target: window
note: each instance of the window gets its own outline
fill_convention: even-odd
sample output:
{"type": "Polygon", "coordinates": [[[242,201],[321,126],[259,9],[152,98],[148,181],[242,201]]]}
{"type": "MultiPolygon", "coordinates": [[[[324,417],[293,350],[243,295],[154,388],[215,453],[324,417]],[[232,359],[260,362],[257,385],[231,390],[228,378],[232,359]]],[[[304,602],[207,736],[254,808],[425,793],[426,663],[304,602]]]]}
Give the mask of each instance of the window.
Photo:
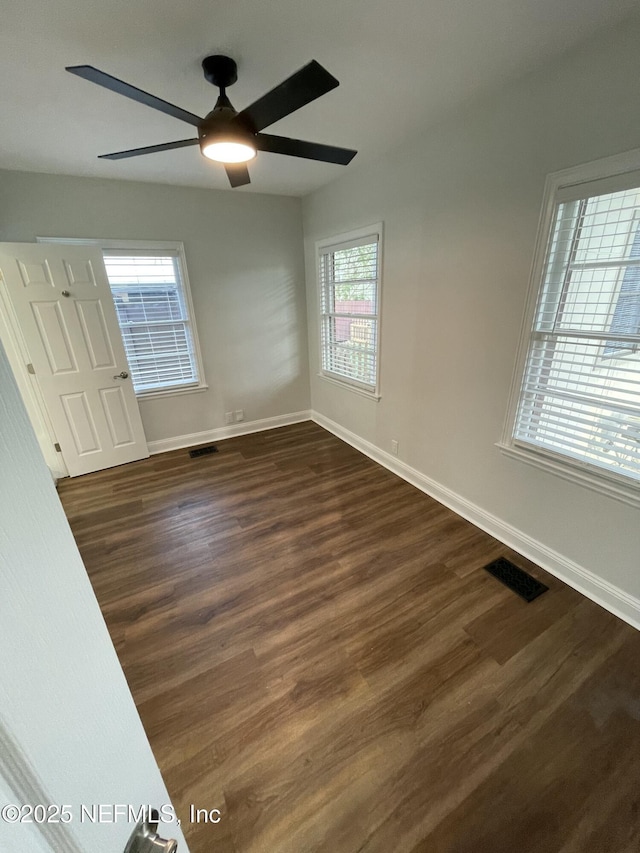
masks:
{"type": "Polygon", "coordinates": [[[321,368],[323,376],[336,380],[373,396],[377,396],[379,364],[380,243],[381,226],[354,233],[318,245],[319,278],[321,302],[321,368]]]}
{"type": "Polygon", "coordinates": [[[155,396],[187,391],[206,390],[187,276],[183,245],[178,242],[167,242],[38,237],[37,242],[65,243],[96,246],[102,250],[107,275],[111,289],[136,396],[155,396]]]}
{"type": "Polygon", "coordinates": [[[539,289],[526,346],[526,357],[512,432],[512,446],[541,453],[564,464],[574,465],[589,475],[603,476],[635,488],[640,484],[640,175],[637,171],[585,183],[556,181],[549,198],[550,225],[544,253],[536,265],[539,289]]]}
{"type": "Polygon", "coordinates": [[[135,391],[139,394],[162,390],[173,390],[199,385],[198,364],[178,253],[165,250],[151,251],[140,250],[136,252],[113,249],[104,251],[105,265],[114,301],[135,391]]]}

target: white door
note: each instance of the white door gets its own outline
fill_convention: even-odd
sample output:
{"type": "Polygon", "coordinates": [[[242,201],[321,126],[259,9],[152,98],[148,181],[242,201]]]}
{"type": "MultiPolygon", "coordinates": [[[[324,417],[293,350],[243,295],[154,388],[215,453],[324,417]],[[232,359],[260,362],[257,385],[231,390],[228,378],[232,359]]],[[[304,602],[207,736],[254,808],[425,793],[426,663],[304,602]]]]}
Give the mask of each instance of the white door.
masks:
{"type": "Polygon", "coordinates": [[[0,270],[12,312],[27,351],[59,446],[70,475],[75,476],[148,457],[148,450],[101,251],[97,248],[58,244],[0,243],[0,270]]]}
{"type": "Polygon", "coordinates": [[[135,825],[135,812],[147,804],[161,810],[160,837],[178,840],[178,853],[189,853],[180,826],[171,821],[171,802],[157,766],[82,561],[20,397],[8,361],[0,343],[0,575],[3,584],[0,599],[0,845],[2,853],[122,853],[135,825]]]}

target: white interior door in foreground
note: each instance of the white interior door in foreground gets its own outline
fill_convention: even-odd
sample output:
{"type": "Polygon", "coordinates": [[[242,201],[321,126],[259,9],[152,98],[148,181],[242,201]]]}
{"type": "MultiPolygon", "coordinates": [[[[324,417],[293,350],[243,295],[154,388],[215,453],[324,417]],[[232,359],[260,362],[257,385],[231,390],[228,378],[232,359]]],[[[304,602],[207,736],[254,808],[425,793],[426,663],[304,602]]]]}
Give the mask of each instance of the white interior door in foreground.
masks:
{"type": "Polygon", "coordinates": [[[58,244],[0,243],[0,270],[13,317],[31,361],[59,445],[70,475],[75,476],[144,458],[149,455],[101,251],[97,248],[58,244]]]}

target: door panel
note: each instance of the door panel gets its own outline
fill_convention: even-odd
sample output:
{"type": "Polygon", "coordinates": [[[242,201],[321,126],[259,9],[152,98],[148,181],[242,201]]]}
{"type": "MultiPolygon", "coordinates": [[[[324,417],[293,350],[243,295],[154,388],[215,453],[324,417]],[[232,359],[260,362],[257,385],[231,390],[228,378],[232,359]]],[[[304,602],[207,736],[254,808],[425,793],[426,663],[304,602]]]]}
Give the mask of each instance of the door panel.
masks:
{"type": "Polygon", "coordinates": [[[98,452],[102,449],[99,443],[97,432],[88,401],[86,392],[78,392],[78,393],[62,395],[61,399],[67,421],[74,440],[77,454],[81,456],[98,452]]]}
{"type": "Polygon", "coordinates": [[[118,377],[128,367],[114,305],[100,250],[90,247],[59,244],[0,244],[0,269],[17,325],[26,344],[40,389],[70,475],[75,476],[149,456],[132,380],[118,377]]]}
{"type": "Polygon", "coordinates": [[[98,285],[92,261],[91,260],[75,261],[64,258],[63,264],[69,286],[74,286],[85,285],[97,287],[98,285]]]}
{"type": "Polygon", "coordinates": [[[32,302],[31,306],[34,316],[38,332],[47,356],[50,370],[53,375],[78,371],[78,367],[73,354],[73,348],[70,341],[68,332],[59,303],[52,302],[32,302]]]}
{"type": "Polygon", "coordinates": [[[99,390],[104,412],[106,416],[110,431],[111,438],[114,446],[118,447],[133,443],[134,439],[133,431],[128,416],[126,404],[121,387],[109,388],[99,390]]]}
{"type": "Polygon", "coordinates": [[[106,367],[115,368],[116,364],[100,300],[77,300],[75,304],[92,369],[96,369],[106,367]]]}
{"type": "Polygon", "coordinates": [[[26,263],[18,259],[18,266],[24,287],[43,285],[53,287],[53,278],[47,260],[45,259],[39,263],[26,263]]]}

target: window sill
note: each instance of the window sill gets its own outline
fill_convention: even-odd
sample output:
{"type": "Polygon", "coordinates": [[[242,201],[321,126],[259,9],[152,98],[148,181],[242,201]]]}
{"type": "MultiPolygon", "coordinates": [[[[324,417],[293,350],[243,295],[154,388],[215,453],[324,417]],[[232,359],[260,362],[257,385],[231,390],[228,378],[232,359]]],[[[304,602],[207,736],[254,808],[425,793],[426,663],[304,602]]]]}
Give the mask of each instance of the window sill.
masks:
{"type": "Polygon", "coordinates": [[[208,390],[209,386],[205,384],[194,387],[169,389],[137,393],[135,398],[139,401],[150,399],[169,397],[203,392],[208,390]]]}
{"type": "Polygon", "coordinates": [[[542,452],[525,449],[521,447],[498,442],[495,446],[505,455],[529,465],[546,471],[570,482],[576,483],[589,489],[634,507],[640,507],[640,489],[620,481],[616,476],[607,476],[607,473],[597,474],[583,468],[579,463],[573,464],[569,461],[561,461],[542,452]]]}
{"type": "Polygon", "coordinates": [[[366,398],[377,402],[381,399],[381,395],[373,391],[369,391],[364,388],[354,385],[345,380],[343,381],[320,372],[316,375],[323,380],[337,387],[350,391],[366,398]]]}

